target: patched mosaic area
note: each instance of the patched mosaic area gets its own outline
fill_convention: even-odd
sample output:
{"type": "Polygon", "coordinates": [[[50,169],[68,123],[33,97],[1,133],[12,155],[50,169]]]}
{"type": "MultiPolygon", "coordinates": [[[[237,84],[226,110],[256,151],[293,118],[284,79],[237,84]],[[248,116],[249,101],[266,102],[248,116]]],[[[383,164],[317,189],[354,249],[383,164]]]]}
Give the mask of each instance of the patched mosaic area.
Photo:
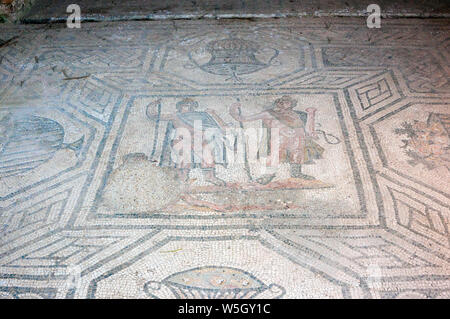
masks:
{"type": "Polygon", "coordinates": [[[449,298],[450,286],[450,191],[449,25],[446,20],[383,20],[382,29],[367,29],[364,19],[309,18],[255,21],[136,22],[83,24],[80,30],[69,30],[60,25],[1,26],[1,41],[13,39],[0,47],[0,298],[434,298],[449,298]],[[185,158],[178,157],[182,138],[177,135],[181,128],[193,135],[185,158]],[[195,136],[201,136],[200,153],[196,147],[195,136]],[[254,131],[254,140],[244,134],[254,131]]]}

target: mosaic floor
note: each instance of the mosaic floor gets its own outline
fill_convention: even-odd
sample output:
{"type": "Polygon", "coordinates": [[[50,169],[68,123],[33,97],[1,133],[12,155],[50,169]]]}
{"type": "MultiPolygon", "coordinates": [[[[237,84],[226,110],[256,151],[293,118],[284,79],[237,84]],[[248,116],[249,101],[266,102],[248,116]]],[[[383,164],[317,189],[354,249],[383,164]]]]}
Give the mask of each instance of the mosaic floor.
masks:
{"type": "MultiPolygon", "coordinates": [[[[450,37],[449,20],[383,20],[381,29],[367,29],[364,19],[306,18],[256,21],[218,20],[82,24],[82,29],[66,29],[64,25],[0,25],[0,219],[0,298],[353,298],[450,298],[450,37]],[[201,135],[203,131],[195,129],[195,120],[207,127],[238,132],[221,158],[181,167],[173,164],[174,131],[181,126],[201,135]],[[261,165],[263,148],[272,148],[269,136],[258,135],[258,141],[244,143],[244,155],[258,144],[258,160],[231,161],[239,132],[265,127],[281,126],[280,166],[261,165]]],[[[217,155],[215,147],[202,155],[217,155]]]]}

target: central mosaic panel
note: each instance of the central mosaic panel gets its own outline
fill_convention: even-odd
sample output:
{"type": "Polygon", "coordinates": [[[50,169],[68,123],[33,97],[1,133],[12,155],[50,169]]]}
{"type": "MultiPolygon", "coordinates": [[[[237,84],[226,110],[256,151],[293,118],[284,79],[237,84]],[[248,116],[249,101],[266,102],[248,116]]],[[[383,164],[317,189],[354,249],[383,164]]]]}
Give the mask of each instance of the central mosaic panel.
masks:
{"type": "MultiPolygon", "coordinates": [[[[269,214],[274,217],[304,218],[306,222],[326,222],[349,219],[362,221],[366,217],[364,189],[361,184],[361,172],[351,145],[352,141],[342,115],[342,102],[337,94],[310,93],[240,96],[162,96],[137,98],[130,104],[122,121],[121,128],[111,155],[110,165],[105,169],[103,183],[97,191],[94,216],[102,218],[136,218],[163,219],[167,217],[205,219],[241,217],[262,218],[269,214]],[[176,134],[182,129],[189,133],[188,159],[177,161],[176,155],[183,153],[180,147],[182,138],[176,134]],[[195,147],[197,137],[201,138],[199,150],[195,147]],[[208,130],[218,133],[214,136],[208,135],[208,130]]],[[[270,222],[277,224],[276,218],[270,222]]]]}

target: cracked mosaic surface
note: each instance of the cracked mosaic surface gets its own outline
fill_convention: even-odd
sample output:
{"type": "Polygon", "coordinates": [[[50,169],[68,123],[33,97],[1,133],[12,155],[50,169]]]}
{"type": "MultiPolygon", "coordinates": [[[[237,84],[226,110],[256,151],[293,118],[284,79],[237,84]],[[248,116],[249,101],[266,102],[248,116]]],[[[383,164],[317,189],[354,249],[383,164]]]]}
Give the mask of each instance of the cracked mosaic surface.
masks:
{"type": "Polygon", "coordinates": [[[449,298],[450,289],[450,150],[450,72],[448,46],[448,20],[383,20],[382,29],[368,30],[363,19],[304,19],[254,21],[134,22],[83,24],[81,30],[67,29],[62,25],[0,26],[2,40],[15,39],[0,49],[0,298],[368,298],[449,298]],[[286,152],[283,167],[264,176],[257,165],[213,165],[216,179],[207,174],[203,163],[189,169],[185,180],[180,178],[169,158],[171,127],[194,118],[223,127],[257,127],[261,121],[238,121],[261,111],[270,121],[282,121],[276,102],[281,100],[296,102],[293,111],[308,124],[314,116],[304,157],[298,160],[286,152]],[[291,169],[297,161],[302,164],[301,175],[291,169]],[[196,106],[183,114],[177,106],[196,106]]]}

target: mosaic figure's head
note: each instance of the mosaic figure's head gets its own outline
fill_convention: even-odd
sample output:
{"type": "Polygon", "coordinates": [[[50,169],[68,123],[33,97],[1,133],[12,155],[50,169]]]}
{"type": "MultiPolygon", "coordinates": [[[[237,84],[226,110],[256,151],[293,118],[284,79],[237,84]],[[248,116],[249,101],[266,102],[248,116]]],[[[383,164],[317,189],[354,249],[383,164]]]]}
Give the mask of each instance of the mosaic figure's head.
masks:
{"type": "Polygon", "coordinates": [[[183,100],[179,101],[176,105],[177,112],[181,113],[190,112],[194,112],[198,107],[198,102],[190,98],[184,98],[183,100]]]}
{"type": "Polygon", "coordinates": [[[284,96],[275,100],[274,105],[276,109],[285,110],[294,108],[297,104],[297,101],[290,97],[291,96],[284,96]]]}

